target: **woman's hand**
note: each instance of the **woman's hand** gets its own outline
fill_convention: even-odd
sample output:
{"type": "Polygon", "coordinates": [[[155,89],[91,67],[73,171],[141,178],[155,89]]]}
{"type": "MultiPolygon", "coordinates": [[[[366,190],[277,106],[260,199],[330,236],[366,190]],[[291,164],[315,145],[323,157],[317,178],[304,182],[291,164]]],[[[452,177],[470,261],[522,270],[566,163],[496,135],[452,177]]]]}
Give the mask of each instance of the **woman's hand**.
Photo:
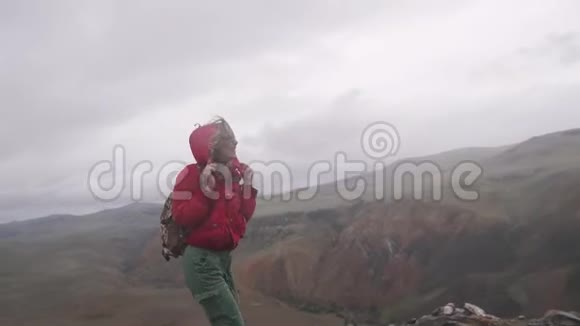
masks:
{"type": "Polygon", "coordinates": [[[243,175],[243,184],[246,186],[252,186],[253,180],[254,172],[250,167],[246,165],[245,168],[243,175]]]}
{"type": "Polygon", "coordinates": [[[205,166],[201,173],[200,178],[200,187],[203,193],[207,196],[211,198],[216,184],[215,176],[213,174],[217,169],[217,163],[210,163],[205,166]]]}

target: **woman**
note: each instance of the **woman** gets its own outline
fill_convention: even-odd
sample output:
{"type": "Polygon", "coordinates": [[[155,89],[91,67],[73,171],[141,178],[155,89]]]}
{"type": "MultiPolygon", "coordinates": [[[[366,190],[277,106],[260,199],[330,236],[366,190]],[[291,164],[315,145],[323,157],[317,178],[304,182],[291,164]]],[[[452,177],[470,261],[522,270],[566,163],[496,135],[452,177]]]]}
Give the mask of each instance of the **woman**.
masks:
{"type": "Polygon", "coordinates": [[[239,162],[236,156],[236,147],[237,143],[234,133],[226,121],[220,118],[196,129],[190,135],[189,142],[192,153],[197,163],[188,165],[178,175],[173,194],[172,214],[176,223],[185,226],[191,230],[186,239],[188,245],[183,256],[183,263],[186,282],[195,299],[202,305],[212,326],[223,325],[239,326],[244,324],[239,305],[239,300],[231,271],[232,251],[236,248],[246,229],[246,225],[255,211],[257,190],[252,186],[253,172],[248,166],[239,162]]]}

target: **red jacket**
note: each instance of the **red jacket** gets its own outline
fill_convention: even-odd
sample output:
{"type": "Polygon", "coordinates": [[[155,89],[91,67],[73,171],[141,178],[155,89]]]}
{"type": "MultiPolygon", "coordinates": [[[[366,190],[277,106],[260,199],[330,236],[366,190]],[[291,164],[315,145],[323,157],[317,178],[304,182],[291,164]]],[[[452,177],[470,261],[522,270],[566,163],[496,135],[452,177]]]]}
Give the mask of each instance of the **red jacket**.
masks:
{"type": "MultiPolygon", "coordinates": [[[[245,235],[246,225],[253,215],[256,205],[257,190],[252,187],[250,196],[243,196],[242,187],[234,181],[232,188],[233,193],[231,197],[226,199],[225,193],[225,182],[218,180],[214,189],[219,195],[218,199],[210,199],[200,190],[200,174],[209,159],[211,139],[217,131],[213,125],[205,125],[194,130],[190,137],[190,147],[197,164],[189,164],[178,174],[173,194],[172,214],[177,224],[194,228],[186,240],[189,245],[217,251],[232,250],[236,248],[240,239],[245,235]]],[[[241,176],[242,166],[236,159],[232,170],[233,175],[241,176]]]]}

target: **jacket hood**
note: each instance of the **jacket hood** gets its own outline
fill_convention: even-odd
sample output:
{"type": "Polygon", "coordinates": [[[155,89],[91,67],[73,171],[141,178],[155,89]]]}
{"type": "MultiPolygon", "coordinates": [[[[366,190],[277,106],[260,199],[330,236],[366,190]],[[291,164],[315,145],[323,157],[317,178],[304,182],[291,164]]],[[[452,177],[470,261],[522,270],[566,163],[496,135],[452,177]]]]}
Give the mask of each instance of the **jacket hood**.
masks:
{"type": "MultiPolygon", "coordinates": [[[[201,165],[205,165],[211,162],[211,158],[213,150],[213,146],[218,135],[219,129],[215,124],[209,124],[198,127],[190,134],[189,143],[191,151],[197,163],[201,165]]],[[[237,158],[236,158],[231,161],[233,167],[239,167],[240,164],[237,158]]]]}
{"type": "Polygon", "coordinates": [[[197,163],[203,165],[207,164],[211,157],[212,147],[212,142],[217,133],[217,126],[210,124],[196,128],[190,135],[189,140],[190,149],[197,163]]]}

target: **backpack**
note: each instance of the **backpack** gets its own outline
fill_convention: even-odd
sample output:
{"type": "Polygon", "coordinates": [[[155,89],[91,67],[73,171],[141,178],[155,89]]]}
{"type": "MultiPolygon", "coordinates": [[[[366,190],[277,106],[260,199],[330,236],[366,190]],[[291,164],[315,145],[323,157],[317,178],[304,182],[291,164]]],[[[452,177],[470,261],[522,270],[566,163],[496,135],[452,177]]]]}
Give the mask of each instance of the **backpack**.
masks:
{"type": "Polygon", "coordinates": [[[172,203],[172,193],[166,200],[160,216],[160,226],[162,245],[162,255],[167,262],[172,258],[177,258],[181,256],[187,246],[185,240],[190,231],[188,228],[176,224],[171,213],[172,203]]]}

